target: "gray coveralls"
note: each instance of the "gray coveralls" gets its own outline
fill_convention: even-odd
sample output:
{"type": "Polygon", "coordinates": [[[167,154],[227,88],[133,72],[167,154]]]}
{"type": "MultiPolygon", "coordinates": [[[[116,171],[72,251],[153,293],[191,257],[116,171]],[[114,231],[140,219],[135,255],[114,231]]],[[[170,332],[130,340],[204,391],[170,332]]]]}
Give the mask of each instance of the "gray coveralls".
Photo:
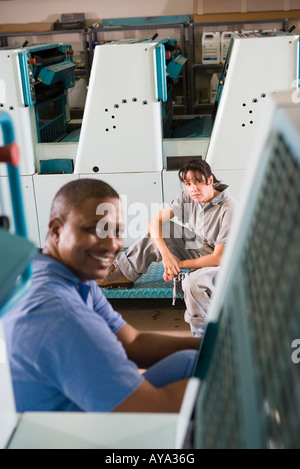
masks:
{"type": "MultiPolygon", "coordinates": [[[[181,260],[197,258],[204,255],[211,254],[217,244],[226,244],[234,209],[236,205],[236,201],[229,193],[228,187],[222,184],[215,184],[214,188],[221,192],[212,201],[204,206],[200,203],[193,201],[188,194],[184,191],[170,203],[170,207],[177,219],[168,222],[163,225],[163,237],[170,251],[181,260]]],[[[189,323],[194,336],[202,336],[205,328],[207,313],[219,267],[214,266],[191,270],[187,274],[182,276],[181,286],[186,307],[185,316],[185,321],[189,323]]],[[[148,268],[152,262],[160,262],[163,258],[148,233],[126,250],[120,253],[117,258],[117,262],[124,276],[134,282],[143,274],[147,272],[148,268]]]]}

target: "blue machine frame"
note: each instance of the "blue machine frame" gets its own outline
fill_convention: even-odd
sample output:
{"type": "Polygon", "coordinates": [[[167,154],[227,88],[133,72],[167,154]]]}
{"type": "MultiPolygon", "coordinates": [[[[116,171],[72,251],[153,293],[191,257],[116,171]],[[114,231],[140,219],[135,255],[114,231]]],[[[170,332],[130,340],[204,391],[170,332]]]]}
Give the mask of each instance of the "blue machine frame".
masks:
{"type": "MultiPolygon", "coordinates": [[[[27,235],[23,206],[19,172],[17,162],[11,159],[7,161],[9,182],[13,208],[13,212],[16,235],[11,235],[4,229],[0,227],[0,243],[1,247],[0,252],[1,267],[0,278],[0,316],[22,295],[29,286],[31,277],[31,269],[29,264],[35,255],[37,250],[35,246],[26,239],[27,235]]],[[[9,147],[15,142],[14,132],[11,119],[8,114],[4,112],[0,112],[0,127],[2,127],[3,133],[4,147],[0,147],[0,161],[5,161],[2,157],[3,150],[6,146],[6,154],[11,151],[9,147]]]]}

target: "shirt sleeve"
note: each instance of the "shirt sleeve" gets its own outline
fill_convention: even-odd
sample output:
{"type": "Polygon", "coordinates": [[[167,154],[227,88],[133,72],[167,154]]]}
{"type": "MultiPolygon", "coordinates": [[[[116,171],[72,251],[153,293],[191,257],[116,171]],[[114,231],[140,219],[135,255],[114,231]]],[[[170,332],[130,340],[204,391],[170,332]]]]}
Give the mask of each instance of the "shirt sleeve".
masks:
{"type": "Polygon", "coordinates": [[[224,211],[221,218],[220,217],[219,227],[219,231],[216,238],[214,245],[217,246],[215,245],[221,244],[226,245],[228,238],[231,224],[233,216],[234,206],[230,205],[224,211]]]}
{"type": "Polygon", "coordinates": [[[93,301],[93,305],[94,311],[102,317],[107,323],[111,329],[113,333],[117,333],[126,323],[126,322],[120,314],[114,310],[112,306],[108,301],[97,284],[95,282],[91,282],[91,290],[93,301]]]}
{"type": "Polygon", "coordinates": [[[128,359],[124,347],[102,317],[88,309],[85,313],[77,314],[74,310],[64,313],[57,326],[42,348],[38,360],[38,365],[44,372],[44,376],[50,386],[56,389],[83,411],[88,412],[110,412],[134,392],[142,383],[144,379],[136,365],[128,359]]]}
{"type": "Polygon", "coordinates": [[[188,220],[185,220],[186,216],[184,212],[185,208],[189,207],[184,205],[189,203],[189,202],[187,194],[183,191],[181,194],[173,199],[169,206],[173,212],[176,217],[182,222],[186,222],[188,220]]]}

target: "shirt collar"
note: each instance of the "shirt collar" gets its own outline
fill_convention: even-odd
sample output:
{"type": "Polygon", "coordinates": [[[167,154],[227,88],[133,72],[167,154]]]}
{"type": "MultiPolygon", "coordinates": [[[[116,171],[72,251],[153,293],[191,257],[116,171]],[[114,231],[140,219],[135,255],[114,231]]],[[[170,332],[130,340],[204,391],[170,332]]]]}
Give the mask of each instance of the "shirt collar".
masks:
{"type": "Polygon", "coordinates": [[[217,205],[222,202],[228,197],[229,193],[229,188],[227,185],[223,184],[214,184],[214,188],[218,191],[221,192],[209,202],[212,203],[210,204],[217,205]]]}
{"type": "Polygon", "coordinates": [[[78,281],[76,288],[84,302],[86,303],[87,299],[89,293],[91,288],[90,285],[78,281]]]}
{"type": "Polygon", "coordinates": [[[91,288],[90,282],[83,283],[73,272],[69,270],[66,266],[55,259],[49,256],[39,253],[36,257],[33,263],[33,271],[35,276],[40,276],[46,273],[48,281],[52,279],[56,280],[61,279],[65,282],[69,284],[74,286],[85,303],[91,288]]]}

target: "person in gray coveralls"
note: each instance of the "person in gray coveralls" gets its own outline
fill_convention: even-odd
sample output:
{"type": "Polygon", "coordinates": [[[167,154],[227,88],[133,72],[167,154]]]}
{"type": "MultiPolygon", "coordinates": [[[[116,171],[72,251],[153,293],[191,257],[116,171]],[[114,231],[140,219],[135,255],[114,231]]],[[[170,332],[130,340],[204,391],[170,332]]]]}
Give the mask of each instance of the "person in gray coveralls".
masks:
{"type": "Polygon", "coordinates": [[[106,278],[98,283],[101,288],[130,288],[139,277],[147,272],[148,268],[152,262],[163,262],[164,270],[163,278],[166,282],[170,281],[179,282],[186,306],[185,321],[190,324],[192,335],[201,337],[205,329],[207,313],[223,253],[228,237],[231,223],[236,203],[235,199],[230,195],[228,186],[220,183],[213,174],[208,163],[200,157],[190,161],[179,170],[179,180],[184,183],[186,190],[173,199],[171,203],[151,219],[149,223],[149,231],[125,251],[119,253],[106,278]],[[181,273],[182,269],[187,269],[189,273],[181,273]]]}

